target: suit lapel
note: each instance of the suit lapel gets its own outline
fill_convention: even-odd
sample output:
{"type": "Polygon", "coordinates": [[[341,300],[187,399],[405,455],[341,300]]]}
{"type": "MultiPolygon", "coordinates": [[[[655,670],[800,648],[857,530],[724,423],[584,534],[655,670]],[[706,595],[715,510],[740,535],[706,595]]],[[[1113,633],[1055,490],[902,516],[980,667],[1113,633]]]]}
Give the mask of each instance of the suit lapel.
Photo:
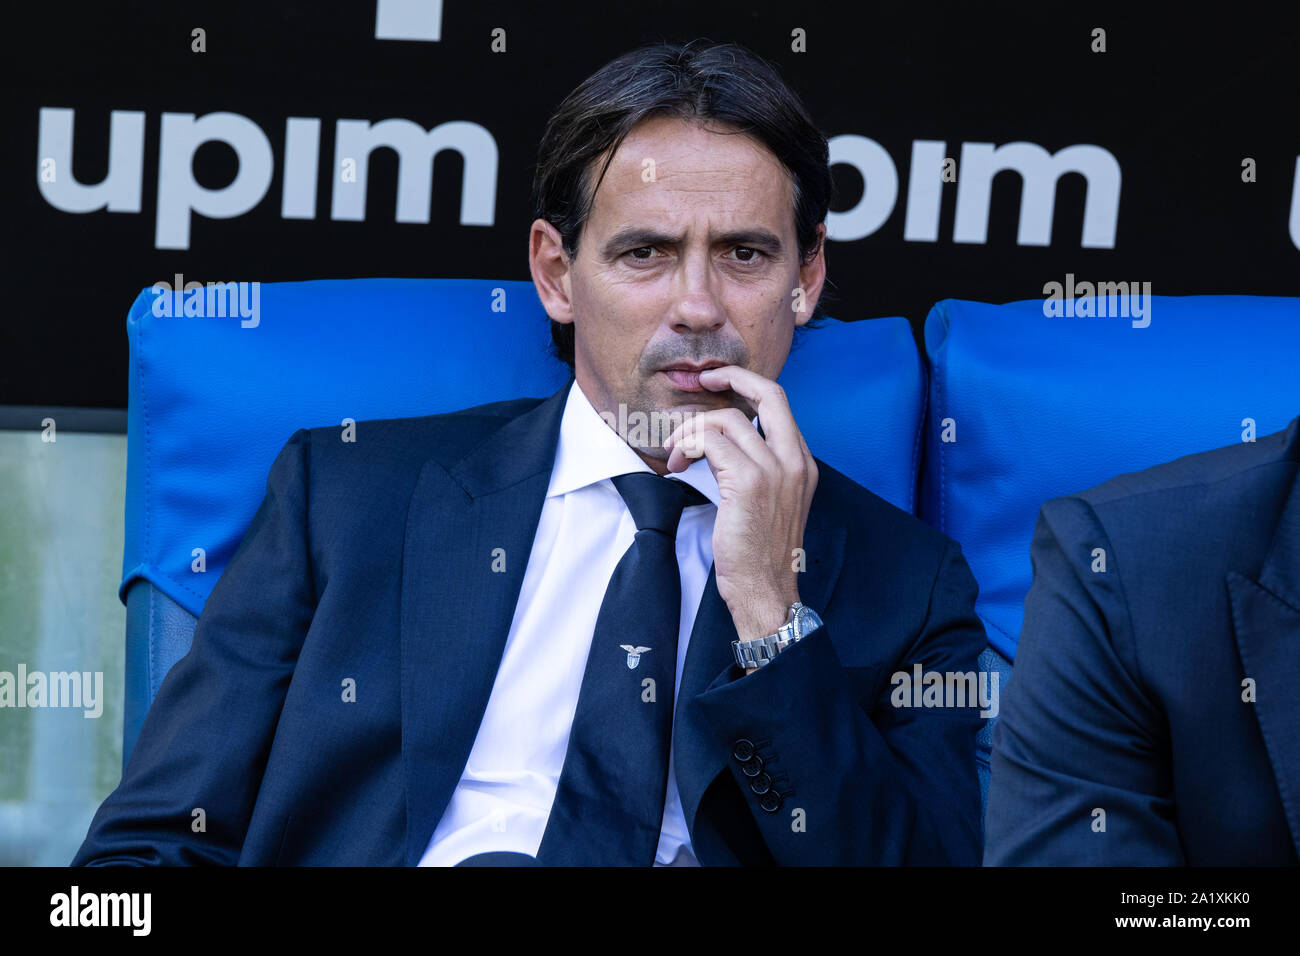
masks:
{"type": "Polygon", "coordinates": [[[550,479],[569,382],[543,402],[503,426],[448,470],[431,458],[422,468],[408,511],[402,573],[401,622],[402,749],[406,780],[408,866],[419,862],[463,772],[489,698],[509,632],[550,479]],[[506,561],[503,573],[491,570],[497,554],[506,561]]]}
{"type": "MultiPolygon", "coordinates": [[[[715,569],[711,567],[693,627],[676,702],[673,733],[675,773],[684,813],[697,857],[705,864],[724,861],[730,852],[713,838],[712,831],[697,827],[696,816],[705,791],[727,764],[730,742],[714,740],[694,700],[725,671],[735,667],[730,646],[738,637],[729,610],[718,594],[715,569]]],[[[808,558],[807,569],[801,573],[799,587],[801,601],[821,614],[826,606],[842,565],[846,534],[844,527],[829,515],[819,492],[815,492],[804,537],[804,547],[808,558]]]]}
{"type": "Polygon", "coordinates": [[[1257,582],[1234,572],[1227,575],[1235,637],[1245,669],[1245,677],[1254,678],[1257,696],[1253,706],[1276,779],[1293,842],[1300,855],[1300,707],[1296,706],[1295,689],[1300,682],[1300,475],[1297,475],[1257,582]]]}

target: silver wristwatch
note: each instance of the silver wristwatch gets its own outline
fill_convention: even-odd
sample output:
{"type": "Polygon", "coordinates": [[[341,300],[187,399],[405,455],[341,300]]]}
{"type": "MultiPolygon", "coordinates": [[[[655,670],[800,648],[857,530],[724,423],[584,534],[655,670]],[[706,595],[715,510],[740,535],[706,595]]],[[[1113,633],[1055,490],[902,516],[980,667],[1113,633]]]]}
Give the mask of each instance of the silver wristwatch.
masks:
{"type": "Polygon", "coordinates": [[[743,669],[765,666],[782,651],[807,636],[823,624],[819,616],[810,608],[800,602],[794,602],[790,607],[786,622],[779,627],[776,633],[749,641],[733,641],[732,646],[735,663],[743,669]]]}

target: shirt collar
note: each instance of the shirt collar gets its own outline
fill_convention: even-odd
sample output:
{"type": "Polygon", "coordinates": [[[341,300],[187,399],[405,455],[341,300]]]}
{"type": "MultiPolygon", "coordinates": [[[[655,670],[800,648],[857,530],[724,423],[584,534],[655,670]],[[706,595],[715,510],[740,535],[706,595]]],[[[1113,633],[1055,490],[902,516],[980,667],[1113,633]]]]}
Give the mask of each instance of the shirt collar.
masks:
{"type": "MultiPolygon", "coordinates": [[[[601,417],[574,378],[572,382],[561,420],[557,452],[546,497],[559,496],[599,481],[630,472],[654,472],[640,457],[601,417]]],[[[667,476],[690,484],[716,506],[720,504],[720,494],[715,478],[707,461],[702,457],[690,465],[685,471],[667,476]]],[[[757,429],[758,415],[751,422],[757,429]]]]}

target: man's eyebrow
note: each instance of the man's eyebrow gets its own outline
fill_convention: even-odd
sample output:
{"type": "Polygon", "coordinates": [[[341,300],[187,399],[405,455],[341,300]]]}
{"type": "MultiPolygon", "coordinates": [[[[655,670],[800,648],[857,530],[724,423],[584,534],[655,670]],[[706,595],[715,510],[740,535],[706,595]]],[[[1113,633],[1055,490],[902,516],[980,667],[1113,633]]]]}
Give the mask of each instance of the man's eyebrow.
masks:
{"type": "MultiPolygon", "coordinates": [[[[633,226],[619,231],[602,245],[602,253],[605,258],[612,258],[624,251],[645,246],[678,246],[682,240],[680,236],[670,234],[651,228],[633,226]]],[[[755,247],[775,255],[780,254],[783,248],[780,238],[772,232],[762,227],[754,227],[734,230],[716,235],[713,240],[714,245],[738,245],[755,247]]]]}

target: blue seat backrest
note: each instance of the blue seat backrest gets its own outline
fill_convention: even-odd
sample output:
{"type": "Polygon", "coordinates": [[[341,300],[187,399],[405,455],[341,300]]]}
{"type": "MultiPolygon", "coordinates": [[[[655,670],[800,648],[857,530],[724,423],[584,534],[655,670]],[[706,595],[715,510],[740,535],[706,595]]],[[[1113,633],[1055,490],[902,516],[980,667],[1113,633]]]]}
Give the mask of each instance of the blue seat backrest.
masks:
{"type": "Polygon", "coordinates": [[[925,348],[931,376],[919,514],[960,543],[980,586],[978,608],[995,651],[1013,662],[1031,576],[1030,545],[1039,507],[1051,498],[1088,489],[1112,477],[1241,440],[1252,422],[1258,436],[1283,429],[1300,409],[1300,299],[1245,296],[1153,297],[1147,326],[1128,316],[1047,316],[1041,299],[998,305],[952,299],[936,303],[925,322],[925,348]]]}

